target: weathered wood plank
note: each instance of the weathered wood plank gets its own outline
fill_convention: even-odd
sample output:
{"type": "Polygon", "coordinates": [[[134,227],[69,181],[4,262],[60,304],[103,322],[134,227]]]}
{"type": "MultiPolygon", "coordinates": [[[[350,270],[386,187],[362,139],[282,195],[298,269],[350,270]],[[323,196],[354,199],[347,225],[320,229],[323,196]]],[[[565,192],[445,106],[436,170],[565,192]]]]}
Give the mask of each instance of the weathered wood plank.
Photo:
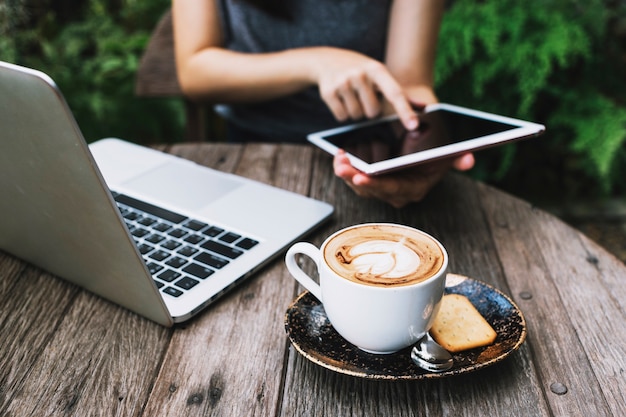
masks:
{"type": "MultiPolygon", "coordinates": [[[[3,414],[12,416],[53,415],[83,416],[88,415],[117,416],[138,416],[150,390],[150,383],[157,371],[161,360],[161,353],[168,341],[169,330],[84,291],[80,291],[68,311],[60,313],[62,320],[44,346],[36,351],[30,351],[31,346],[24,346],[36,358],[28,369],[28,378],[22,381],[12,393],[11,401],[3,414]]],[[[41,309],[49,315],[54,309],[41,309]]],[[[53,277],[47,276],[48,280],[53,281],[53,277]]],[[[64,283],[63,287],[71,287],[64,283]]]]}
{"type": "MultiPolygon", "coordinates": [[[[283,324],[285,310],[295,294],[295,284],[283,266],[281,258],[191,322],[176,330],[146,410],[145,415],[252,416],[274,415],[282,393],[283,366],[286,344],[283,324]],[[232,356],[234,351],[239,353],[237,357],[232,356]]],[[[304,194],[308,193],[311,153],[307,147],[250,144],[245,147],[235,171],[239,175],[251,178],[304,194]]]]}
{"type": "Polygon", "coordinates": [[[626,415],[626,379],[623,374],[626,367],[626,316],[623,304],[625,298],[623,267],[616,259],[578,232],[554,217],[503,193],[497,198],[487,186],[480,186],[490,224],[497,242],[497,248],[513,292],[520,305],[525,309],[533,351],[542,365],[537,371],[548,394],[547,398],[555,415],[626,415]],[[555,383],[567,388],[567,393],[557,395],[548,388],[555,383]]]}
{"type": "Polygon", "coordinates": [[[295,372],[288,372],[285,384],[285,393],[281,415],[288,416],[310,416],[329,415],[352,416],[427,416],[435,415],[500,416],[549,416],[548,411],[535,401],[535,397],[524,392],[517,395],[518,390],[526,391],[530,388],[524,386],[530,377],[527,372],[532,368],[526,362],[506,361],[499,365],[474,374],[438,380],[407,382],[367,381],[343,375],[337,375],[303,359],[294,351],[290,356],[288,366],[295,372]]]}
{"type": "Polygon", "coordinates": [[[73,302],[79,289],[47,274],[39,269],[28,265],[11,256],[0,253],[0,321],[1,334],[0,341],[0,415],[8,415],[7,411],[24,385],[33,382],[29,373],[63,319],[65,312],[73,302]]]}

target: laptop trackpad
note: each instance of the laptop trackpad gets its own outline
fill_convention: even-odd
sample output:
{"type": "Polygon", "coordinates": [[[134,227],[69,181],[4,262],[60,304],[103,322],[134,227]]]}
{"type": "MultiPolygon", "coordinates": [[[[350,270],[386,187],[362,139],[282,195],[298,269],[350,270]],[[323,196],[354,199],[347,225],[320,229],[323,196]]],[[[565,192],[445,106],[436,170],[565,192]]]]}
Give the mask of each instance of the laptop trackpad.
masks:
{"type": "Polygon", "coordinates": [[[124,183],[124,187],[137,192],[138,194],[156,198],[163,201],[182,207],[193,210],[201,208],[219,199],[239,187],[241,182],[222,174],[188,162],[171,161],[124,183]]]}

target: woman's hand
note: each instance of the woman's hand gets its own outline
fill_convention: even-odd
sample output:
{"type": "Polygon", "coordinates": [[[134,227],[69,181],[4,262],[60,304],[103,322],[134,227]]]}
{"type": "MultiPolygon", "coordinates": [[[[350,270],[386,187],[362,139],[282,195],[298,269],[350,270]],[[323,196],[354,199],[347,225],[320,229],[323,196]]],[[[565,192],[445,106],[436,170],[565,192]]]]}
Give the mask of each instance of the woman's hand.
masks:
{"type": "Polygon", "coordinates": [[[380,115],[383,110],[383,98],[387,101],[394,112],[398,114],[404,125],[409,131],[416,128],[418,124],[417,116],[407,98],[403,89],[383,63],[356,52],[341,49],[321,47],[314,50],[314,77],[319,87],[320,95],[338,121],[345,121],[349,119],[373,118],[380,115]]]}
{"type": "Polygon", "coordinates": [[[453,159],[440,160],[388,174],[373,177],[369,176],[354,168],[343,150],[340,150],[335,156],[333,165],[335,174],[344,180],[349,187],[359,196],[367,198],[375,198],[387,202],[398,209],[410,203],[422,200],[428,192],[445,174],[452,167],[458,170],[465,171],[471,169],[475,163],[473,154],[469,153],[453,159]]]}

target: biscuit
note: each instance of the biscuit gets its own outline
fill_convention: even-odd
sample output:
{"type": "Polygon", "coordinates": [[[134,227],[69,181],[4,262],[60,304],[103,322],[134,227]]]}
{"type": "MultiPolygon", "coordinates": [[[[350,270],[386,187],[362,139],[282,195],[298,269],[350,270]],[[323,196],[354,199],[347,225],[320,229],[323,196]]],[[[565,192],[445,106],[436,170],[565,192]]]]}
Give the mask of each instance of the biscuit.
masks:
{"type": "Polygon", "coordinates": [[[497,335],[495,331],[474,306],[467,297],[457,294],[448,294],[443,297],[440,309],[430,330],[431,335],[442,347],[451,352],[459,352],[465,350],[492,344],[495,340],[497,335]]]}

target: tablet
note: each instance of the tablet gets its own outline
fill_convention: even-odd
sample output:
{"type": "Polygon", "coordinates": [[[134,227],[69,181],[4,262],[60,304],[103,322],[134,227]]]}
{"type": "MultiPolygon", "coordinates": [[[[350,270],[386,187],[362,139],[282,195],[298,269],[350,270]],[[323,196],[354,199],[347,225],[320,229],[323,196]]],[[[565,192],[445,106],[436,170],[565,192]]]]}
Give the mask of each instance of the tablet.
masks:
{"type": "Polygon", "coordinates": [[[340,149],[345,150],[353,166],[366,174],[376,175],[435,160],[459,155],[502,144],[539,135],[546,129],[543,125],[444,103],[428,105],[419,115],[419,128],[414,131],[407,131],[396,115],[370,120],[310,134],[307,137],[309,141],[333,155],[340,149]]]}

